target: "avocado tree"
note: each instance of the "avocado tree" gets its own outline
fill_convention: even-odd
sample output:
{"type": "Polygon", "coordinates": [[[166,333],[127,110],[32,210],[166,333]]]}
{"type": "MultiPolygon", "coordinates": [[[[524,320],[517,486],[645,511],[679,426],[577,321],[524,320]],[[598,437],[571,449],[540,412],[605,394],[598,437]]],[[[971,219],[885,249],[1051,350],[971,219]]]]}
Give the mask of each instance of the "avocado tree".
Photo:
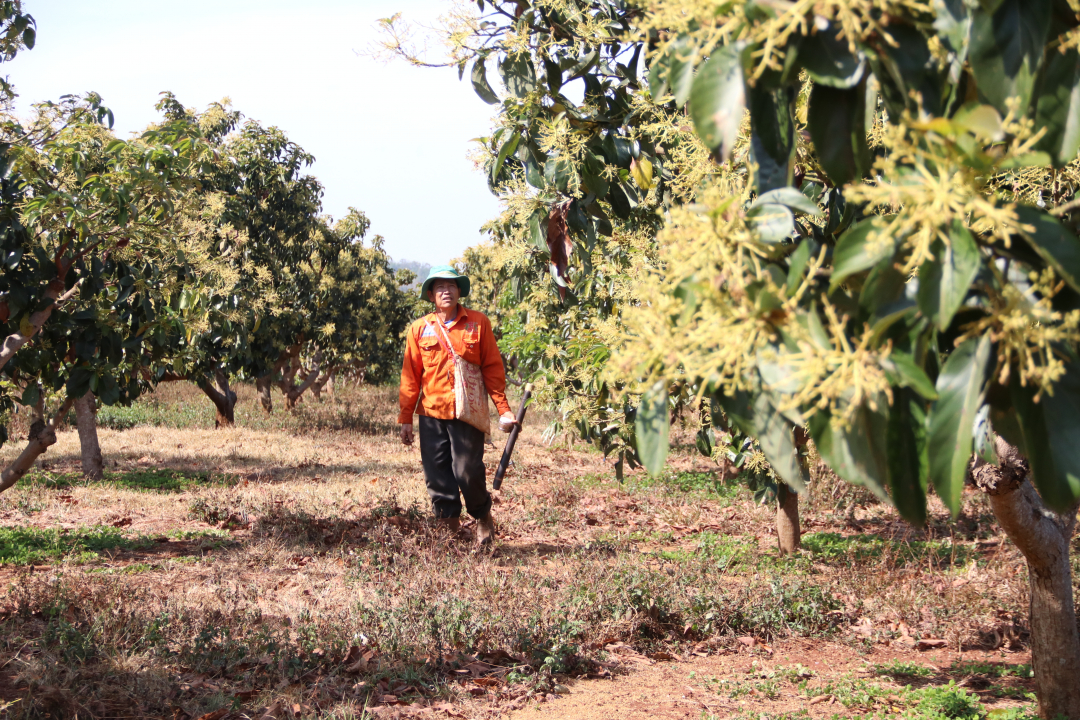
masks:
{"type": "Polygon", "coordinates": [[[193,379],[215,404],[218,427],[233,425],[236,396],[229,386],[233,378],[255,380],[263,408],[272,410],[271,388],[277,384],[289,409],[307,392],[342,366],[362,360],[378,373],[385,369],[387,353],[396,353],[397,336],[403,327],[402,300],[379,237],[366,247],[363,240],[371,224],[363,213],[354,209],[336,223],[321,215],[322,185],[304,171],[314,159],[278,128],[267,128],[220,103],[199,114],[189,111],[168,93],[159,104],[168,120],[196,127],[218,152],[218,162],[205,166],[199,179],[206,207],[216,208],[213,217],[192,221],[213,226],[214,256],[221,267],[211,288],[194,276],[180,307],[193,306],[205,321],[177,341],[192,350],[172,368],[159,373],[163,380],[193,379]]]}
{"type": "MultiPolygon", "coordinates": [[[[660,101],[686,62],[694,67],[686,100],[698,135],[723,161],[744,135],[748,139],[751,174],[742,178],[722,165],[692,206],[675,207],[661,237],[663,267],[642,290],[643,312],[634,315],[613,371],[657,380],[641,407],[656,408],[671,383],[689,379],[734,421],[754,433],[774,470],[797,486],[798,446],[790,428],[806,427],[824,461],[842,478],[871,489],[914,523],[924,522],[928,486],[956,514],[974,455],[1000,524],[1029,561],[1032,647],[1041,716],[1080,717],[1080,654],[1068,557],[1080,492],[1080,280],[1076,159],[1080,136],[1080,19],[1067,2],[1006,0],[975,5],[957,2],[726,4],[717,11],[674,0],[654,3],[635,28],[639,37],[654,37],[651,92],[660,101]]],[[[644,426],[658,441],[644,444],[663,454],[666,413],[652,412],[644,426]]]]}
{"type": "MultiPolygon", "coordinates": [[[[0,120],[0,146],[7,170],[2,181],[3,211],[0,215],[0,252],[4,258],[0,286],[0,321],[6,325],[0,369],[20,390],[23,405],[36,406],[43,392],[57,392],[64,398],[57,417],[62,417],[73,403],[94,391],[106,403],[131,402],[141,390],[140,369],[167,353],[170,326],[180,319],[160,313],[161,293],[169,293],[177,280],[167,271],[173,248],[163,241],[177,205],[191,187],[192,167],[200,162],[206,146],[187,127],[163,125],[129,142],[116,140],[101,123],[112,116],[95,95],[84,98],[69,97],[57,104],[43,103],[27,125],[7,115],[0,120]]],[[[3,473],[0,490],[11,487],[55,439],[55,419],[40,418],[33,423],[27,448],[3,473]]],[[[7,393],[0,399],[5,413],[13,408],[13,397],[7,393]]]]}
{"type": "MultiPolygon", "coordinates": [[[[703,176],[711,171],[707,151],[675,104],[653,104],[642,90],[645,72],[646,44],[624,39],[639,11],[631,2],[606,0],[551,3],[477,3],[482,16],[452,15],[448,32],[450,56],[446,62],[468,76],[480,99],[498,107],[497,127],[481,141],[478,156],[493,192],[505,200],[506,211],[484,227],[495,243],[468,251],[463,259],[476,289],[469,301],[493,318],[501,349],[514,375],[534,381],[537,401],[558,407],[563,418],[549,432],[573,431],[614,458],[617,476],[638,464],[634,436],[634,404],[619,392],[624,382],[604,374],[612,347],[624,330],[624,314],[635,307],[637,282],[657,263],[656,233],[663,224],[658,209],[691,199],[703,176]],[[498,93],[492,86],[496,72],[504,88],[498,93]]],[[[402,20],[396,17],[384,20],[389,50],[419,64],[431,64],[410,50],[402,20]]]]}

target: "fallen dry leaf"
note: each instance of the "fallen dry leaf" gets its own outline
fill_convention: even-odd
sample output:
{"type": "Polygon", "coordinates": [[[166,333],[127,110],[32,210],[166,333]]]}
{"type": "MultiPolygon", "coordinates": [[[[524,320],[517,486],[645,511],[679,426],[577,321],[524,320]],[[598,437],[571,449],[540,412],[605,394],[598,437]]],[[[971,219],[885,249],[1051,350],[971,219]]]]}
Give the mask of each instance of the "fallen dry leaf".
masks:
{"type": "Polygon", "coordinates": [[[228,713],[229,709],[225,708],[203,714],[195,720],[218,720],[228,713]]]}

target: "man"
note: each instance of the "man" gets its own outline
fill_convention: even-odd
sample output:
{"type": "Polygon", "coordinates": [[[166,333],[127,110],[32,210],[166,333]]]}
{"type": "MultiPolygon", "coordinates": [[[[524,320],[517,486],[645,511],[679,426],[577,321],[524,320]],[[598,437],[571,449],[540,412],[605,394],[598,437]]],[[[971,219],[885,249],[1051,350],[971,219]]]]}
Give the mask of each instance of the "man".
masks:
{"type": "Polygon", "coordinates": [[[408,330],[399,396],[400,408],[400,438],[405,445],[413,445],[413,412],[419,415],[419,443],[427,487],[438,523],[455,533],[459,530],[463,496],[466,509],[477,521],[477,540],[480,545],[491,544],[495,531],[490,512],[492,501],[486,486],[486,474],[483,459],[485,432],[455,417],[453,359],[439,340],[449,339],[455,352],[471,363],[480,366],[486,390],[500,414],[499,427],[506,433],[514,427],[515,420],[505,395],[505,371],[488,318],[479,312],[466,310],[458,301],[469,294],[470,280],[449,265],[433,267],[419,292],[434,304],[434,312],[414,322],[408,330]],[[445,330],[446,338],[440,338],[436,322],[445,330]]]}

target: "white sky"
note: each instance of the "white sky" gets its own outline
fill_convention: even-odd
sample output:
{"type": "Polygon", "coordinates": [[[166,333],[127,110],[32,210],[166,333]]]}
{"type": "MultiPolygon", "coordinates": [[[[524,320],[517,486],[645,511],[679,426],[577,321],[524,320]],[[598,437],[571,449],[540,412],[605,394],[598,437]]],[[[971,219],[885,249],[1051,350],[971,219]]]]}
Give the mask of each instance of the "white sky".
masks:
{"type": "Polygon", "coordinates": [[[412,68],[400,60],[385,64],[355,53],[365,51],[377,37],[376,20],[401,11],[405,19],[428,25],[450,7],[450,0],[199,0],[178,3],[155,0],[24,0],[24,10],[34,16],[38,28],[36,48],[0,66],[18,91],[17,111],[26,114],[31,104],[71,93],[98,92],[115,114],[114,130],[122,137],[158,119],[154,106],[161,91],[171,90],[184,105],[200,109],[227,96],[245,116],[278,127],[317,159],[310,170],[325,186],[324,209],[336,218],[355,205],[372,219],[372,232],[385,236],[387,251],[396,258],[443,264],[482,239],[478,228],[500,210],[482,175],[466,157],[472,147],[470,139],[488,134],[495,108],[480,101],[467,78],[458,82],[456,70],[412,68]]]}

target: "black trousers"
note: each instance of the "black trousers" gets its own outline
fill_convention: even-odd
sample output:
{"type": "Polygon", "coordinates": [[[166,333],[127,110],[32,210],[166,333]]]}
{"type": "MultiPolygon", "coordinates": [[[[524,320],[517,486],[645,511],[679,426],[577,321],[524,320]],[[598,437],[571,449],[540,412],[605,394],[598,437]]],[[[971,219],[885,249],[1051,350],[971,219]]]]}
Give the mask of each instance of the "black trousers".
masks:
{"type": "Polygon", "coordinates": [[[444,420],[419,415],[419,444],[426,483],[436,517],[443,518],[459,517],[462,510],[462,495],[468,513],[479,520],[490,512],[492,501],[486,486],[486,473],[483,457],[485,435],[482,431],[460,420],[444,420]]]}

